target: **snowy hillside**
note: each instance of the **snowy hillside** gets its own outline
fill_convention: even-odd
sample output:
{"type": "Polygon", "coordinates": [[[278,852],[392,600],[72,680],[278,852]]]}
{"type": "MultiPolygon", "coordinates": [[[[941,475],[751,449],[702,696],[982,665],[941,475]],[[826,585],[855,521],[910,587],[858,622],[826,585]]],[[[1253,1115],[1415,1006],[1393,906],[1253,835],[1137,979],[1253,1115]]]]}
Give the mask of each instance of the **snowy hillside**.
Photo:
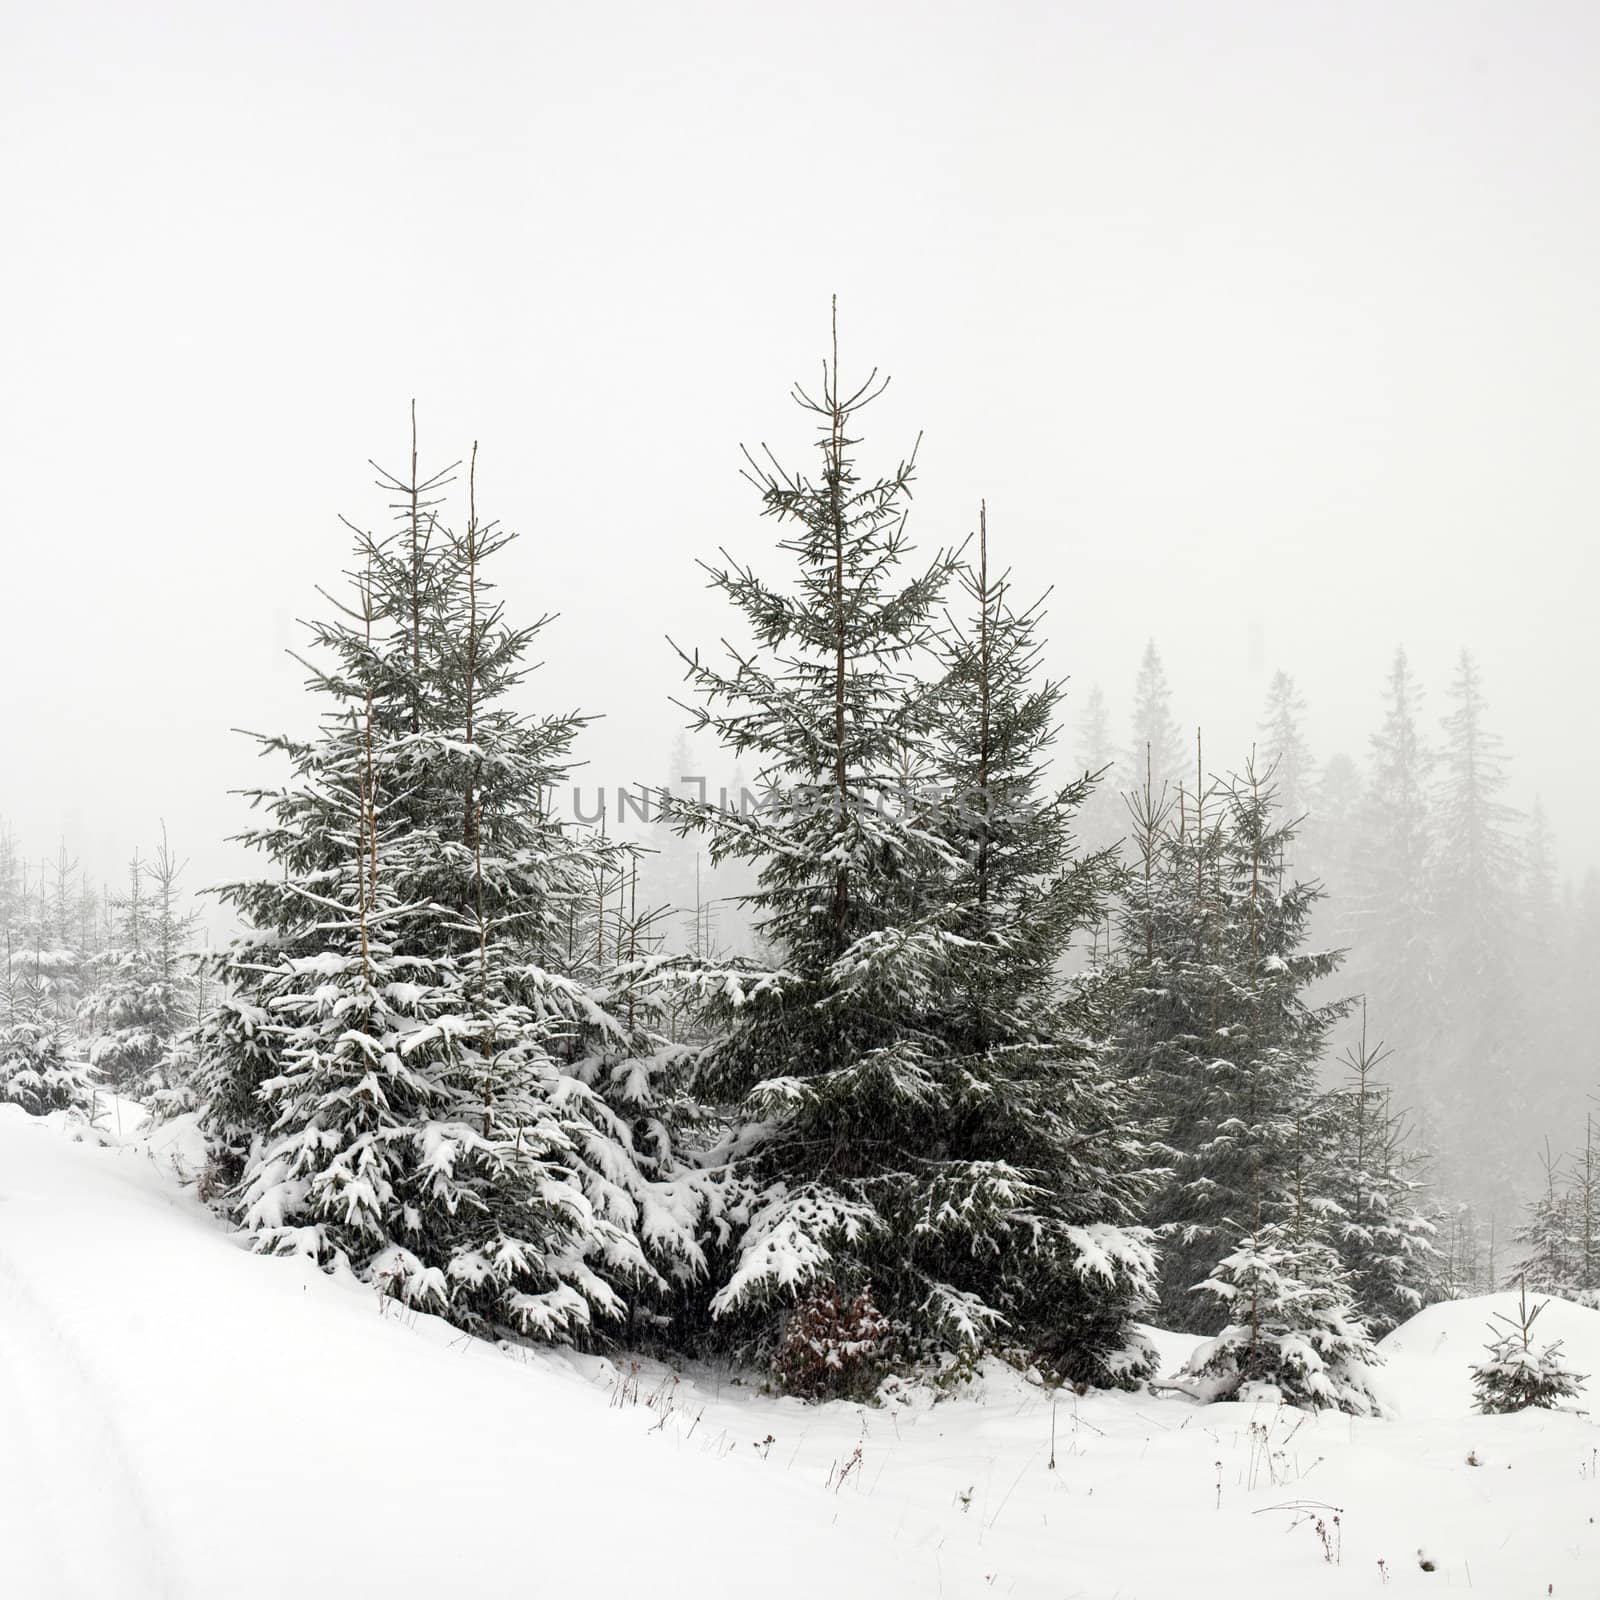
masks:
{"type": "MultiPolygon", "coordinates": [[[[1434,1307],[1390,1337],[1380,1380],[1393,1420],[1365,1420],[1145,1395],[1053,1396],[1002,1368],[965,1395],[933,1405],[924,1393],[877,1410],[769,1399],[711,1373],[679,1378],[660,1367],[623,1370],[596,1357],[504,1354],[302,1264],[248,1255],[178,1181],[182,1140],[98,1144],[0,1105],[0,1594],[22,1596],[678,1595],[1164,1597],[1377,1593],[1592,1596],[1600,1591],[1600,1426],[1577,1414],[1472,1415],[1466,1373],[1504,1296],[1434,1307]]],[[[1564,1340],[1574,1368],[1600,1375],[1600,1314],[1557,1302],[1540,1328],[1564,1340]]],[[[1162,1351],[1175,1365],[1188,1342],[1172,1338],[1162,1351]]]]}

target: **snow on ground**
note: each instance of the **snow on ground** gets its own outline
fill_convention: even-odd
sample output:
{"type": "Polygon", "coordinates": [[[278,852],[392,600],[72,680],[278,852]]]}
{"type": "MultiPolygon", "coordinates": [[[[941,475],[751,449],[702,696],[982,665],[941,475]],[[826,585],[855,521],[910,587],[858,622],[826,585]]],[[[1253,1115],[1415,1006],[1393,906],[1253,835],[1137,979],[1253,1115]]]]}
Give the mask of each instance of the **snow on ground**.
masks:
{"type": "MultiPolygon", "coordinates": [[[[1202,1408],[1172,1395],[1054,1395],[999,1366],[958,1397],[935,1402],[925,1391],[878,1409],[777,1400],[721,1374],[547,1352],[502,1352],[427,1318],[402,1315],[350,1281],[245,1252],[179,1183],[195,1152],[182,1123],[153,1140],[126,1135],[101,1145],[0,1106],[0,1597],[381,1596],[796,1596],[819,1600],[980,1595],[1145,1600],[1458,1591],[1494,1596],[1600,1596],[1600,1427],[1581,1414],[1472,1415],[1467,1373],[1505,1296],[1432,1308],[1387,1340],[1383,1386],[1394,1420],[1319,1417],[1242,1402],[1202,1408]]],[[[1557,1302],[1540,1324],[1600,1386],[1600,1314],[1557,1302]]],[[[1175,1367],[1189,1342],[1160,1334],[1164,1357],[1175,1367]]]]}

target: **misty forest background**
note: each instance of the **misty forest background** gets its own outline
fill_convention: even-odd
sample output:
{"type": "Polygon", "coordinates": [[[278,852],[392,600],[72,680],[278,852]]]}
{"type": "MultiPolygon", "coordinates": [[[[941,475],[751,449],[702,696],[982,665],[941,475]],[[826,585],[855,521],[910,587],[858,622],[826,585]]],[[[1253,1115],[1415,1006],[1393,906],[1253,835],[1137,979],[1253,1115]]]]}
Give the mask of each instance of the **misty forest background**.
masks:
{"type": "MultiPolygon", "coordinates": [[[[78,842],[0,834],[1,1094],[37,1111],[122,1096],[201,1123],[214,1153],[202,1186],[260,1245],[337,1259],[469,1327],[555,1338],[623,1337],[758,1356],[797,1393],[827,1388],[805,1350],[971,1353],[1007,1334],[1087,1382],[1148,1372],[1129,1327],[1137,1315],[1216,1332],[1228,1273],[1319,1275],[1375,1331],[1424,1303],[1513,1281],[1581,1298],[1600,1292],[1592,1003],[1600,960],[1600,875],[1569,876],[1539,799],[1525,796],[1469,639],[1449,675],[1423,682],[1397,639],[1387,673],[1343,690],[1371,710],[1364,748],[1316,750],[1291,658],[1271,674],[1253,743],[1224,749],[1179,720],[1157,637],[1131,683],[1103,684],[1090,660],[1056,683],[1039,666],[1052,626],[1071,631],[1073,551],[1015,568],[986,512],[958,536],[906,522],[915,460],[889,467],[861,417],[877,387],[842,388],[836,355],[801,405],[820,432],[819,472],[746,456],[761,522],[731,553],[696,552],[732,612],[725,638],[661,642],[645,683],[685,679],[662,711],[657,778],[624,803],[583,771],[584,686],[529,677],[540,630],[606,624],[494,588],[494,557],[509,535],[478,512],[476,450],[439,471],[410,460],[378,476],[385,513],[353,518],[349,571],[305,575],[320,594],[305,657],[322,720],[269,738],[246,841],[268,858],[263,877],[216,890],[190,882],[156,794],[124,798],[150,821],[148,843],[109,884],[78,865],[78,842]]],[[[1234,628],[1224,593],[1196,598],[1234,628]]]]}

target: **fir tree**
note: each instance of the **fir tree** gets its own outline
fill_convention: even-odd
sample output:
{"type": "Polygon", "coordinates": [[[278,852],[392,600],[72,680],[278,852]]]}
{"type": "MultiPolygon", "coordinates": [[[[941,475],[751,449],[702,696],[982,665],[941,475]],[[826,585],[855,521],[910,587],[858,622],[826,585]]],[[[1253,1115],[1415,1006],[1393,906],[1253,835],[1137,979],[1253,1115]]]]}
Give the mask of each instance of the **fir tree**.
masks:
{"type": "Polygon", "coordinates": [[[1514,1317],[1495,1312],[1495,1320],[1503,1325],[1499,1332],[1490,1324],[1489,1360],[1472,1366],[1477,1411],[1487,1414],[1511,1413],[1532,1407],[1550,1409],[1578,1395],[1587,1381],[1586,1376],[1570,1372],[1565,1363],[1559,1340],[1535,1348],[1532,1339],[1534,1324],[1548,1301],[1529,1307],[1526,1283],[1521,1284],[1518,1311],[1514,1317]]]}
{"type": "Polygon", "coordinates": [[[178,886],[183,867],[172,853],[163,824],[161,843],[148,862],[135,853],[130,863],[128,894],[118,902],[120,922],[118,945],[97,963],[98,980],[80,1008],[80,1018],[91,1038],[90,1059],[99,1074],[119,1091],[143,1098],[171,1087],[175,1072],[171,1055],[183,1031],[194,1021],[195,965],[187,947],[198,919],[182,903],[178,886]]]}
{"type": "Polygon", "coordinates": [[[1148,768],[1156,786],[1175,785],[1188,767],[1187,743],[1171,708],[1171,694],[1164,668],[1153,638],[1147,641],[1135,683],[1131,741],[1126,757],[1126,770],[1140,776],[1148,768]]]}
{"type": "Polygon", "coordinates": [[[1370,741],[1370,778],[1360,815],[1359,846],[1354,863],[1352,980],[1365,993],[1374,1012],[1385,1018],[1396,1053],[1394,1088],[1403,1101],[1416,1109],[1424,1139],[1436,1138],[1441,1126],[1443,1087],[1436,1078],[1440,1002],[1434,916],[1434,821],[1431,797],[1435,759],[1421,732],[1422,697],[1403,649],[1397,650],[1386,684],[1384,723],[1370,741]]]}
{"type": "Polygon", "coordinates": [[[1201,1382],[1201,1398],[1273,1398],[1297,1406],[1366,1415],[1379,1410],[1366,1373],[1378,1360],[1367,1325],[1355,1309],[1348,1273],[1330,1246],[1276,1223],[1242,1240],[1216,1267],[1198,1290],[1218,1303],[1225,1323],[1220,1333],[1195,1349],[1184,1370],[1201,1382]]]}
{"type": "Polygon", "coordinates": [[[1359,1039],[1345,1050],[1346,1081],[1326,1100],[1320,1116],[1331,1135],[1319,1188],[1331,1203],[1326,1230],[1350,1274],[1352,1293],[1369,1327],[1380,1337],[1420,1309],[1437,1279],[1439,1267],[1435,1225],[1425,1216],[1421,1201],[1420,1156],[1408,1146],[1406,1119],[1393,1110],[1391,1092],[1378,1070],[1390,1057],[1382,1044],[1368,1044],[1366,1008],[1363,1003],[1359,1039]]]}
{"type": "Polygon", "coordinates": [[[69,1058],[46,993],[33,974],[7,972],[0,996],[0,1104],[15,1104],[34,1116],[69,1109],[87,1115],[92,1112],[93,1092],[88,1069],[69,1058]]]}
{"type": "Polygon", "coordinates": [[[1138,1083],[1144,1114],[1158,1130],[1169,1175],[1147,1213],[1163,1234],[1161,1314],[1168,1326],[1215,1332],[1216,1306],[1190,1293],[1240,1241],[1307,1205],[1307,1176],[1320,1170],[1316,1151],[1307,1148],[1315,1129],[1316,1072],[1329,1030],[1347,1008],[1345,1002],[1312,1003],[1306,991],[1337,968],[1337,955],[1303,949],[1308,920],[1321,892],[1317,885],[1283,881],[1282,861],[1294,828],[1277,817],[1270,787],[1249,772],[1244,779],[1180,802],[1150,846],[1148,874],[1124,909],[1119,936],[1130,976],[1117,1036],[1123,1070],[1138,1083]]]}
{"type": "Polygon", "coordinates": [[[902,1359],[971,1357],[997,1339],[1036,1340],[1052,1316],[1074,1350],[1059,1359],[1108,1376],[1121,1357],[1144,1249],[1122,1215],[1124,1188],[1096,1197],[1084,1183],[1100,1162],[1125,1186],[1137,1164],[1096,1128],[1068,1167],[1063,1131],[1080,1117],[1093,1072],[1085,1042],[1041,1017],[1018,1018],[1020,996],[1039,994],[1053,946],[1093,897],[1069,882],[1061,847],[1074,792],[1026,824],[995,805],[973,822],[918,794],[959,765],[958,800],[977,790],[1027,796],[1058,690],[1030,691],[1031,624],[1008,631],[1006,683],[1000,687],[995,606],[946,640],[946,683],[930,685],[937,605],[953,564],[943,555],[907,574],[905,511],[913,464],[864,480],[853,462],[853,421],[882,385],[843,388],[835,349],[818,398],[797,390],[798,403],[821,424],[819,477],[750,457],[750,471],[796,570],[784,587],[729,558],[710,579],[747,621],[757,647],[722,670],[684,652],[701,725],[753,762],[768,805],[750,818],[683,803],[681,824],[706,832],[714,860],[745,859],[760,873],[751,901],[775,964],[693,972],[713,1040],[700,1054],[697,1083],[723,1108],[742,1203],[712,1317],[750,1349],[780,1356],[791,1307],[804,1324],[826,1306],[868,1305],[894,1325],[902,1359]],[[1038,906],[1037,939],[1018,927],[1005,954],[985,945],[1003,907],[1038,906]],[[999,760],[992,742],[1005,718],[1017,743],[999,760]],[[989,672],[972,669],[988,645],[989,672]]]}
{"type": "MultiPolygon", "coordinates": [[[[958,909],[954,928],[966,944],[955,968],[949,1022],[955,1084],[950,1152],[1012,1168],[1016,1183],[1033,1187],[1026,1218],[995,1216],[986,1225],[1000,1248],[980,1290],[1005,1316],[1007,1328],[1069,1378],[1088,1382],[1125,1381],[1146,1365],[1147,1353],[1130,1332],[1151,1291],[1154,1262],[1149,1233],[1136,1223],[1154,1182],[1128,1090],[1091,1042],[1104,1031],[1094,982],[1066,983],[1059,977],[1068,948],[1085,927],[1098,925],[1116,872],[1115,851],[1077,854],[1073,827],[1094,786],[1088,777],[1052,791],[1044,776],[1065,686],[1038,673],[1042,602],[1014,609],[1009,579],[990,572],[986,515],[980,512],[978,561],[960,570],[966,620],[950,622],[940,643],[945,683],[934,762],[955,803],[947,809],[948,836],[963,863],[941,890],[958,909]]],[[[940,1275],[956,1280],[962,1267],[947,1260],[940,1275]]]]}
{"type": "Polygon", "coordinates": [[[1553,1155],[1547,1138],[1541,1157],[1543,1182],[1540,1192],[1523,1206],[1523,1222],[1514,1235],[1514,1242],[1522,1248],[1523,1256],[1504,1287],[1522,1284],[1538,1292],[1573,1299],[1581,1298],[1583,1269],[1579,1222],[1574,1195],[1561,1161],[1553,1155]]]}
{"type": "Polygon", "coordinates": [[[397,500],[400,525],[390,538],[359,537],[354,602],[315,627],[311,685],[328,708],[315,737],[261,741],[292,768],[288,784],[251,792],[266,819],[244,837],[274,862],[272,874],[222,891],[251,929],[220,963],[230,988],[195,1036],[196,1075],[226,1205],[265,1250],[303,1250],[326,1262],[342,1260],[392,1294],[474,1329],[507,1328],[540,1337],[569,1338],[668,1292],[668,1276],[699,1272],[695,1185],[679,1182],[658,1092],[671,1066],[642,1031],[636,1039],[596,986],[591,952],[569,965],[562,954],[572,907],[616,849],[576,837],[546,810],[544,796],[566,772],[581,716],[526,717],[508,704],[536,629],[508,626],[482,569],[508,536],[478,519],[474,491],[462,530],[447,529],[436,507],[449,474],[418,479],[414,455],[411,479],[381,479],[397,500]]]}
{"type": "Polygon", "coordinates": [[[1514,812],[1506,803],[1507,765],[1501,742],[1488,726],[1485,700],[1475,661],[1464,651],[1451,689],[1438,794],[1440,837],[1450,842],[1440,858],[1436,912],[1442,959],[1442,984],[1450,1007],[1441,1042],[1442,1087],[1451,1138],[1438,1142],[1455,1160],[1450,1178],[1498,1201],[1513,1193],[1514,1181],[1505,1164],[1505,1151],[1536,1126],[1522,1074],[1516,1070],[1517,1043],[1524,1021],[1515,997],[1513,946],[1519,861],[1514,812]]]}

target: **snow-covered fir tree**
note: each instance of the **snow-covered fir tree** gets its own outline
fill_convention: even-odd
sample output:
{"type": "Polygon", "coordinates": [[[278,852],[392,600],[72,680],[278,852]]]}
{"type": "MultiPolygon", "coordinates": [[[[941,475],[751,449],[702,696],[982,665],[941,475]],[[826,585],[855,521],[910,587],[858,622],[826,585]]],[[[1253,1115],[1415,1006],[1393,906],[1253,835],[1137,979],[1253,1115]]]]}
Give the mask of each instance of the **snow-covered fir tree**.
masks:
{"type": "Polygon", "coordinates": [[[1201,1399],[1269,1398],[1312,1409],[1330,1408],[1354,1414],[1373,1414],[1379,1409],[1367,1375],[1378,1360],[1368,1326],[1355,1307],[1349,1275],[1335,1251],[1315,1237],[1303,1235],[1288,1223],[1272,1224],[1242,1240],[1198,1287],[1200,1297],[1217,1302],[1224,1325],[1218,1334],[1197,1347],[1184,1368],[1201,1399]]]}
{"type": "Polygon", "coordinates": [[[310,685],[326,709],[311,738],[267,737],[263,750],[289,763],[289,781],[252,792],[266,818],[244,837],[272,861],[272,872],[222,891],[251,929],[219,963],[229,989],[195,1037],[196,1076],[224,1203],[263,1249],[304,1251],[327,1263],[341,1261],[391,1294],[472,1328],[571,1339],[667,1295],[670,1277],[700,1272],[696,1185],[677,1181],[661,1085],[672,1063],[641,1030],[636,1038],[595,983],[591,956],[565,961],[570,912],[617,850],[577,835],[548,813],[543,798],[569,768],[579,715],[527,716],[510,704],[539,624],[511,627],[485,579],[484,565],[510,537],[477,517],[474,479],[464,526],[451,531],[437,505],[450,474],[418,477],[414,445],[410,478],[383,478],[399,505],[395,533],[359,539],[353,600],[311,629],[318,654],[310,685]]]}
{"type": "Polygon", "coordinates": [[[1131,868],[1118,932],[1127,985],[1115,1041],[1122,1069],[1137,1086],[1142,1114],[1158,1132],[1168,1175],[1147,1212],[1162,1234],[1161,1314],[1168,1326],[1215,1332],[1220,1308],[1192,1291],[1240,1241],[1306,1204],[1305,1183],[1320,1171],[1317,1071],[1329,1031],[1348,1006],[1341,1001],[1314,1003],[1308,991],[1337,968],[1337,954],[1304,948],[1307,924],[1321,892],[1317,884],[1286,881],[1281,863],[1295,830],[1276,813],[1270,785],[1250,773],[1164,810],[1131,868]]]}
{"type": "Polygon", "coordinates": [[[148,861],[135,852],[130,862],[127,893],[115,902],[118,919],[116,944],[95,961],[96,981],[80,1006],[80,1023],[90,1041],[90,1060],[106,1083],[122,1092],[141,1098],[172,1087],[177,1074],[172,1054],[180,1036],[196,1019],[197,966],[189,946],[198,919],[182,900],[179,883],[183,867],[172,851],[163,825],[161,843],[148,861]]]}
{"type": "Polygon", "coordinates": [[[1005,1328],[1065,1376],[1087,1382],[1123,1381],[1143,1370],[1149,1357],[1130,1329],[1153,1293],[1152,1237],[1137,1222],[1153,1185],[1148,1148],[1134,1124],[1132,1093],[1095,1044],[1105,1027],[1095,981],[1065,982],[1059,976],[1073,938],[1101,921],[1117,867],[1115,849],[1079,854],[1073,827],[1094,786],[1086,779],[1051,788],[1045,774],[1065,687],[1040,673],[1042,602],[1014,608],[1009,578],[990,569],[986,517],[981,511],[977,561],[958,574],[965,602],[942,636],[943,694],[933,760],[952,801],[946,808],[947,837],[963,863],[940,891],[955,909],[955,930],[964,942],[947,1008],[948,1061],[940,1074],[957,1086],[949,1104],[956,1130],[946,1145],[1029,1196],[1022,1204],[995,1208],[973,1240],[994,1251],[994,1262],[977,1271],[949,1257],[938,1268],[946,1282],[969,1275],[975,1291],[1005,1316],[1005,1328]]]}
{"type": "Polygon", "coordinates": [[[732,1164],[742,1196],[710,1309],[716,1330],[757,1357],[775,1359],[796,1303],[833,1294],[850,1303],[869,1292],[920,1346],[967,1352],[988,1340],[995,1309],[913,1266],[910,1247],[921,1222],[925,1257],[971,1236],[964,1209],[1007,1204],[1002,1181],[939,1156],[948,1118],[938,1003],[960,943],[940,887],[960,863],[919,807],[901,804],[908,765],[924,778],[935,697],[913,672],[930,658],[936,607],[953,567],[944,555],[908,575],[904,508],[914,468],[908,459],[884,479],[862,481],[851,456],[853,419],[879,389],[841,389],[836,351],[819,398],[796,396],[822,426],[820,478],[750,456],[750,472],[796,571],[782,587],[732,559],[711,571],[711,582],[745,618],[756,644],[721,668],[685,651],[698,724],[750,764],[766,804],[753,815],[730,814],[711,803],[676,801],[679,823],[704,835],[713,861],[746,860],[760,875],[750,901],[774,964],[689,969],[710,1043],[698,1054],[698,1092],[722,1108],[728,1137],[712,1158],[732,1164]]]}
{"type": "Polygon", "coordinates": [[[1416,1312],[1431,1294],[1440,1270],[1435,1225],[1426,1215],[1421,1175],[1422,1155],[1409,1145],[1407,1118],[1393,1108],[1391,1090],[1378,1071],[1390,1058],[1382,1043],[1368,1043],[1366,1007],[1362,1005],[1360,1035],[1344,1052],[1345,1080],[1324,1099],[1317,1118],[1326,1139],[1317,1188],[1328,1204],[1325,1230],[1349,1272],[1353,1297],[1371,1331],[1380,1337],[1416,1312]]]}
{"type": "Polygon", "coordinates": [[[1503,1287],[1523,1285],[1541,1293],[1581,1300],[1585,1287],[1579,1212],[1573,1183],[1562,1159],[1553,1154],[1548,1139],[1541,1154],[1542,1180],[1538,1193],[1524,1204],[1522,1220],[1512,1237],[1520,1256],[1503,1287]]]}
{"type": "Polygon", "coordinates": [[[32,971],[25,969],[0,974],[0,1102],[18,1105],[34,1116],[65,1109],[91,1113],[93,1101],[92,1079],[84,1063],[70,1059],[47,992],[32,971]]]}
{"type": "Polygon", "coordinates": [[[1097,913],[1098,867],[1071,859],[1069,827],[1084,788],[1042,794],[1039,767],[1053,730],[1059,687],[1034,681],[1036,615],[1015,615],[980,569],[968,578],[975,616],[941,631],[936,610],[954,567],[948,556],[913,566],[904,523],[913,462],[872,480],[854,465],[854,421],[881,386],[842,387],[836,350],[819,396],[797,395],[820,425],[821,473],[790,472],[768,456],[750,467],[794,572],[781,582],[730,559],[711,580],[745,619],[755,646],[721,668],[685,651],[700,724],[751,765],[768,804],[752,817],[684,803],[679,820],[707,837],[713,858],[746,860],[760,875],[750,899],[772,962],[690,970],[711,1041],[700,1053],[696,1083],[722,1110],[728,1134],[713,1159],[729,1161],[743,1196],[711,1309],[719,1335],[789,1371],[786,1337],[819,1321],[821,1307],[856,1306],[893,1328],[893,1362],[963,1360],[1000,1341],[1096,1382],[1131,1376],[1144,1362],[1129,1325],[1149,1271],[1148,1247],[1133,1219],[1143,1156],[1117,1120],[1117,1091],[1098,1066],[1087,1036],[1091,1001],[1058,988],[1052,965],[1076,925],[1097,913]]]}
{"type": "Polygon", "coordinates": [[[1519,1306],[1515,1316],[1495,1313],[1498,1330],[1490,1323],[1492,1342],[1486,1346],[1489,1358],[1471,1367],[1477,1411],[1487,1414],[1511,1413],[1530,1408],[1553,1409],[1565,1400],[1577,1398],[1587,1381],[1586,1375],[1572,1372],[1566,1364],[1560,1340],[1536,1346],[1533,1340],[1534,1324],[1548,1302],[1529,1305],[1526,1285],[1520,1285],[1519,1306]]]}

